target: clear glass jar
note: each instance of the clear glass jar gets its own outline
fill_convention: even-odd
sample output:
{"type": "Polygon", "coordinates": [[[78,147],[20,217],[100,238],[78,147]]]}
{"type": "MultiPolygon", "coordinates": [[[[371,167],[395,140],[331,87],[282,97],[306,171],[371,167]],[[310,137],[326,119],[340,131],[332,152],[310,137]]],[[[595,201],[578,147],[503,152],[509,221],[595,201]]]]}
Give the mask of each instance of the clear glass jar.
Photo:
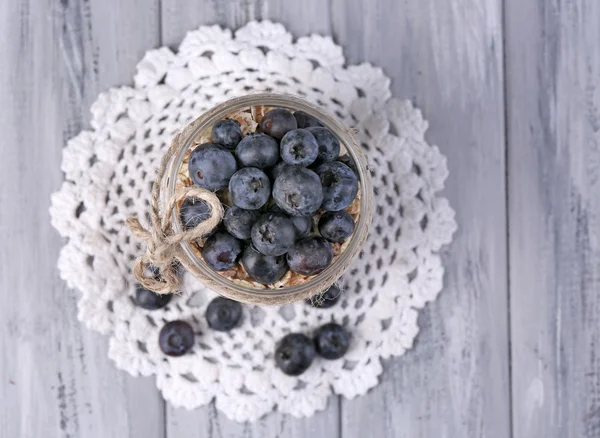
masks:
{"type": "MultiPolygon", "coordinates": [[[[257,105],[283,108],[295,111],[302,111],[316,118],[335,135],[356,164],[358,172],[360,200],[360,214],[355,226],[355,231],[344,251],[321,273],[296,286],[287,286],[277,289],[262,289],[241,285],[219,274],[210,267],[197,255],[189,244],[185,242],[181,244],[186,258],[184,264],[191,264],[204,275],[211,289],[222,295],[245,302],[264,304],[281,304],[295,301],[315,295],[325,290],[338,280],[359,253],[367,237],[372,217],[373,205],[373,191],[367,162],[358,144],[346,128],[336,119],[315,106],[299,98],[289,95],[269,93],[256,93],[229,100],[212,108],[203,114],[184,129],[180,146],[171,159],[161,185],[161,193],[163,205],[175,192],[178,174],[187,151],[195,145],[194,141],[209,130],[214,123],[234,113],[257,105]]],[[[174,210],[172,221],[175,232],[182,232],[180,223],[174,210]]]]}

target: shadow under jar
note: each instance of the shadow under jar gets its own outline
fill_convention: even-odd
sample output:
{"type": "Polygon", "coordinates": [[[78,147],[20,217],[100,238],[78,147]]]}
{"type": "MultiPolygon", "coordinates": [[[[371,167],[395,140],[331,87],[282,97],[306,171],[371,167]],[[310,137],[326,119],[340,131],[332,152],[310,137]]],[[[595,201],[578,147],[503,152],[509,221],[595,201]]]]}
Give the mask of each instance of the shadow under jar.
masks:
{"type": "MultiPolygon", "coordinates": [[[[340,156],[347,155],[346,160],[354,164],[359,188],[355,201],[346,210],[352,212],[355,223],[353,234],[343,243],[332,243],[334,254],[331,264],[321,272],[313,276],[306,277],[293,273],[286,274],[281,280],[270,285],[263,285],[243,277],[244,270],[239,263],[240,277],[230,270],[223,272],[216,271],[202,259],[199,244],[182,242],[182,262],[185,267],[192,268],[195,276],[208,287],[222,295],[241,302],[267,305],[280,305],[308,298],[324,291],[339,279],[360,252],[368,234],[373,212],[373,191],[366,159],[354,138],[339,121],[314,105],[294,96],[270,93],[257,93],[229,100],[212,108],[182,130],[179,144],[168,164],[167,171],[161,183],[161,199],[163,203],[172,197],[179,186],[193,184],[186,173],[188,160],[192,150],[202,143],[210,142],[212,125],[223,119],[232,118],[239,122],[245,135],[259,129],[258,125],[264,114],[273,109],[281,108],[294,112],[300,111],[315,118],[336,136],[341,146],[340,156]]],[[[178,233],[183,230],[178,216],[179,212],[176,208],[171,219],[173,228],[178,233]]],[[[318,218],[323,213],[319,210],[313,218],[313,234],[317,227],[318,218]]],[[[227,209],[227,194],[218,193],[227,209]]]]}

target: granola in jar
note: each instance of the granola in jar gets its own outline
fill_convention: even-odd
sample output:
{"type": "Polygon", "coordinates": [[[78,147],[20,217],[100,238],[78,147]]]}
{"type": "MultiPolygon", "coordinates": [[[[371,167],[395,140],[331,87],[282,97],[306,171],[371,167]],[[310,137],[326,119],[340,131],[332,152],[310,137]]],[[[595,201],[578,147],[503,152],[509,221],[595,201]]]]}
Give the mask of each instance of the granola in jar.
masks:
{"type": "MultiPolygon", "coordinates": [[[[190,244],[194,254],[226,279],[242,286],[257,289],[280,289],[304,284],[334,262],[344,253],[352,239],[361,214],[362,196],[353,160],[342,143],[314,117],[302,112],[260,105],[254,105],[228,114],[212,126],[208,126],[197,135],[184,155],[177,172],[176,187],[200,186],[214,191],[227,212],[220,227],[211,234],[190,244]]],[[[179,203],[179,211],[183,226],[190,222],[190,206],[179,203]]],[[[201,215],[202,205],[192,206],[201,215]]]]}

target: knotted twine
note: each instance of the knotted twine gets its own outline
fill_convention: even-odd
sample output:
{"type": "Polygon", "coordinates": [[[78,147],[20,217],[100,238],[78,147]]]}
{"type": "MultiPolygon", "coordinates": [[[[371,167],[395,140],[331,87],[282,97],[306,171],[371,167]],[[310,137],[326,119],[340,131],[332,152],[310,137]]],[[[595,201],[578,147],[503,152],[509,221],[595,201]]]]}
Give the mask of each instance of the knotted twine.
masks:
{"type": "Polygon", "coordinates": [[[152,197],[150,205],[150,217],[151,225],[148,229],[143,226],[135,216],[127,218],[126,223],[134,236],[146,243],[146,251],[136,259],[132,270],[134,276],[144,288],[151,290],[159,294],[173,293],[179,291],[179,277],[177,273],[177,262],[187,264],[183,261],[184,257],[181,243],[186,242],[190,243],[201,239],[209,233],[220,223],[224,213],[222,205],[215,193],[199,187],[179,187],[167,202],[161,215],[160,208],[160,186],[172,156],[179,150],[181,137],[185,131],[179,133],[173,140],[167,152],[162,158],[158,172],[152,188],[152,197]],[[178,208],[180,202],[189,197],[204,200],[210,206],[210,217],[195,227],[181,232],[175,232],[172,224],[173,210],[178,208]],[[158,275],[146,276],[146,272],[150,266],[155,266],[159,271],[158,275]]]}

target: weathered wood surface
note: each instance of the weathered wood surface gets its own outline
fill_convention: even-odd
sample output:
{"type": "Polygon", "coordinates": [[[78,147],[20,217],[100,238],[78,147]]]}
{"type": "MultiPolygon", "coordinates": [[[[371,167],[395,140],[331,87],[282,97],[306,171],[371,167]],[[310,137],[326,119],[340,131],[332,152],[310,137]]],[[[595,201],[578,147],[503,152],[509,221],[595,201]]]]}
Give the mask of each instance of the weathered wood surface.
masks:
{"type": "Polygon", "coordinates": [[[0,291],[3,303],[0,309],[2,357],[0,368],[0,437],[5,438],[75,437],[122,438],[126,436],[164,437],[164,405],[151,379],[134,379],[117,370],[107,356],[107,339],[82,328],[76,317],[76,292],[67,289],[57,273],[56,262],[61,240],[49,223],[49,194],[60,187],[63,176],[60,170],[61,152],[65,141],[89,125],[89,107],[98,92],[112,85],[130,81],[137,61],[147,49],[158,44],[158,2],[142,1],[122,3],[118,0],[85,1],[1,1],[0,7],[0,127],[2,134],[0,167],[0,228],[2,235],[0,254],[0,291]]]}
{"type": "Polygon", "coordinates": [[[0,252],[0,282],[3,356],[0,362],[0,437],[68,437],[332,437],[600,437],[600,364],[597,344],[600,303],[596,294],[599,285],[598,192],[599,156],[600,5],[594,0],[404,0],[309,0],[292,2],[287,0],[61,0],[15,0],[0,3],[0,128],[4,136],[0,148],[0,228],[4,237],[0,252]],[[234,424],[212,406],[190,412],[165,406],[150,379],[134,379],[117,370],[106,356],[106,339],[85,330],[76,319],[76,292],[67,290],[54,268],[61,241],[50,226],[47,211],[50,193],[61,185],[60,159],[62,144],[89,123],[88,107],[98,92],[114,85],[131,83],[134,67],[145,51],[163,44],[175,47],[188,30],[212,22],[235,28],[255,18],[279,21],[297,35],[315,32],[331,34],[344,48],[349,63],[370,62],[382,66],[391,78],[394,95],[414,99],[432,125],[428,138],[445,152],[451,172],[446,193],[456,210],[460,229],[453,244],[445,251],[446,287],[438,300],[422,312],[416,347],[401,358],[387,362],[381,385],[365,396],[351,401],[331,397],[327,410],[305,420],[273,413],[255,424],[234,424]]]}
{"type": "Polygon", "coordinates": [[[507,102],[509,197],[510,267],[512,340],[513,420],[515,437],[539,438],[543,437],[582,438],[600,437],[600,87],[600,2],[584,0],[546,0],[532,1],[508,0],[507,5],[507,102]]]}

